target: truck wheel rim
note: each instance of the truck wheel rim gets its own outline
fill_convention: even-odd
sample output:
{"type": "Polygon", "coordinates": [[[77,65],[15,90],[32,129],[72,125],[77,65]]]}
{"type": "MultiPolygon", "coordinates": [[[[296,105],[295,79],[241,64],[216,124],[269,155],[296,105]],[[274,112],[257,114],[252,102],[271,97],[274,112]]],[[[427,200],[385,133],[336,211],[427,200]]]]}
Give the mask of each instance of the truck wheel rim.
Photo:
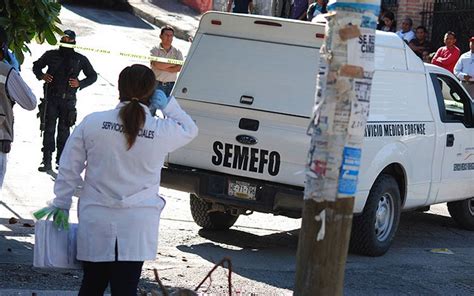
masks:
{"type": "Polygon", "coordinates": [[[474,216],[474,198],[472,198],[468,200],[468,208],[471,215],[472,216],[474,216]]]}
{"type": "Polygon", "coordinates": [[[378,241],[382,241],[386,240],[390,234],[393,225],[394,215],[394,208],[393,197],[388,193],[386,193],[380,198],[376,212],[375,229],[375,233],[378,241]]]}

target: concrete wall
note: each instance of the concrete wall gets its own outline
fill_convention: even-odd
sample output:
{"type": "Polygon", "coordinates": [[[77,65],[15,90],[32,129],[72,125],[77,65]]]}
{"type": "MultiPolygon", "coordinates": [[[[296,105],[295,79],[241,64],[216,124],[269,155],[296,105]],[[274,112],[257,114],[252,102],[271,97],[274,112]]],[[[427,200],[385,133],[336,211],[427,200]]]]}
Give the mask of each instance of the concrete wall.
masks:
{"type": "Polygon", "coordinates": [[[397,30],[401,30],[401,24],[403,19],[407,17],[411,18],[413,21],[413,29],[422,24],[421,23],[422,18],[420,13],[423,11],[423,3],[431,3],[435,0],[398,0],[398,8],[396,16],[397,24],[397,30]]]}

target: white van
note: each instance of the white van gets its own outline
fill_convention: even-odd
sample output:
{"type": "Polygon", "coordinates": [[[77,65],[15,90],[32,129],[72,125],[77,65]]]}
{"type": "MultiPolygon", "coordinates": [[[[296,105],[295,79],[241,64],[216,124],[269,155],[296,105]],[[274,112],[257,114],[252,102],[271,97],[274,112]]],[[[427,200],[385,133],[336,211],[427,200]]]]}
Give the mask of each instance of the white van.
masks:
{"type": "MultiPolygon", "coordinates": [[[[203,15],[198,31],[173,92],[183,108],[193,117],[200,129],[199,136],[187,146],[169,155],[166,168],[162,171],[162,185],[191,193],[190,201],[193,218],[199,226],[209,229],[227,229],[233,225],[239,215],[256,211],[301,218],[306,161],[311,140],[306,132],[312,112],[319,58],[319,50],[324,38],[324,25],[252,15],[239,15],[213,12],[203,15]]],[[[401,211],[425,207],[437,203],[447,202],[451,216],[463,227],[474,231],[474,102],[453,75],[441,68],[424,64],[394,33],[376,32],[376,70],[374,76],[369,117],[366,129],[358,189],[355,201],[351,248],[354,252],[375,256],[384,254],[389,248],[397,229],[401,211]]]]}

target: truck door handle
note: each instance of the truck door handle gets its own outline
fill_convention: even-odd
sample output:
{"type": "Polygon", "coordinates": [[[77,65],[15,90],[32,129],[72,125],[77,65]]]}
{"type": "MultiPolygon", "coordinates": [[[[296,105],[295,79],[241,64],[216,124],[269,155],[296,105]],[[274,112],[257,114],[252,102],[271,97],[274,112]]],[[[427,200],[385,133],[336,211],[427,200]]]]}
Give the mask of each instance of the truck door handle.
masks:
{"type": "Polygon", "coordinates": [[[242,95],[240,99],[240,103],[248,105],[252,105],[254,100],[255,99],[251,96],[242,95]]]}
{"type": "Polygon", "coordinates": [[[453,134],[447,134],[446,146],[448,147],[452,147],[454,144],[454,142],[455,138],[453,134]]]}

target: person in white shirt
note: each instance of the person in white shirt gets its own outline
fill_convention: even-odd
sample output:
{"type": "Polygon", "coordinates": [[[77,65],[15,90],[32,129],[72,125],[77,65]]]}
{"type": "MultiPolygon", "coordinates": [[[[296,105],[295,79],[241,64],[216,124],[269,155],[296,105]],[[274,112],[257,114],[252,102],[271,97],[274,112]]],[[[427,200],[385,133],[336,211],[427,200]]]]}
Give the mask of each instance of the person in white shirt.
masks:
{"type": "Polygon", "coordinates": [[[474,99],[474,37],[471,36],[469,46],[470,44],[470,50],[467,52],[461,55],[455,66],[454,70],[454,74],[460,79],[463,85],[466,89],[472,98],[474,99]]]}
{"type": "Polygon", "coordinates": [[[19,65],[14,56],[9,53],[8,46],[8,41],[6,33],[3,28],[0,28],[0,44],[1,48],[0,53],[0,112],[1,116],[0,125],[0,189],[2,188],[6,170],[7,156],[10,151],[13,140],[13,123],[14,119],[13,112],[13,106],[16,102],[22,108],[30,111],[35,109],[37,102],[36,98],[28,86],[21,77],[17,71],[19,65]]]}
{"type": "MultiPolygon", "coordinates": [[[[173,88],[179,72],[181,71],[182,66],[180,65],[155,61],[151,61],[150,66],[155,74],[157,82],[157,88],[160,89],[169,97],[173,88]]],[[[174,28],[169,25],[162,27],[160,35],[161,42],[159,46],[154,46],[149,53],[153,56],[170,59],[179,60],[183,60],[183,56],[180,50],[172,45],[174,37],[174,28]]],[[[155,114],[156,110],[155,102],[152,101],[150,109],[153,115],[155,114]]]]}
{"type": "Polygon", "coordinates": [[[170,100],[161,100],[162,104],[160,108],[165,118],[153,117],[149,110],[150,98],[155,92],[156,82],[153,70],[143,65],[136,64],[123,69],[120,74],[118,83],[120,104],[114,109],[90,114],[77,126],[67,141],[60,162],[58,174],[54,188],[55,197],[51,204],[57,209],[62,209],[66,213],[70,208],[74,192],[78,185],[82,185],[78,208],[77,259],[83,261],[84,274],[79,296],[102,295],[110,282],[112,295],[136,295],[143,261],[156,259],[160,215],[166,201],[159,195],[161,169],[168,153],[190,142],[198,134],[198,128],[189,115],[182,110],[174,97],[163,97],[170,100]],[[84,181],[80,175],[85,170],[84,181]]]}
{"type": "Polygon", "coordinates": [[[415,34],[412,29],[413,23],[413,22],[411,18],[405,18],[402,22],[402,29],[396,32],[397,35],[408,44],[411,40],[415,38],[415,34]]]}

